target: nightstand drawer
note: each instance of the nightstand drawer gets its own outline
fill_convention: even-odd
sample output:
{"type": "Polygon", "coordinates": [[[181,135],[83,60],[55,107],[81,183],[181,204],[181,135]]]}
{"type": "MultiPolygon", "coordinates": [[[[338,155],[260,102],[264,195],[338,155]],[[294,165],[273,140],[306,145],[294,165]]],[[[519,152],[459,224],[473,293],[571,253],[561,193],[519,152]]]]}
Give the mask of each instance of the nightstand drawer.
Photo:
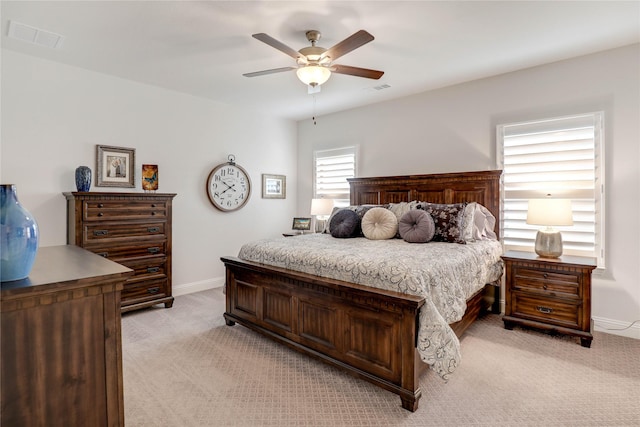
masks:
{"type": "Polygon", "coordinates": [[[512,315],[520,318],[533,320],[565,327],[577,329],[583,328],[580,323],[582,307],[582,301],[574,302],[549,298],[540,299],[525,293],[513,292],[511,301],[512,315]]]}
{"type": "Polygon", "coordinates": [[[529,268],[516,265],[513,268],[513,273],[512,284],[513,290],[524,290],[536,292],[543,292],[552,295],[578,297],[580,296],[580,273],[562,272],[529,268]]]}

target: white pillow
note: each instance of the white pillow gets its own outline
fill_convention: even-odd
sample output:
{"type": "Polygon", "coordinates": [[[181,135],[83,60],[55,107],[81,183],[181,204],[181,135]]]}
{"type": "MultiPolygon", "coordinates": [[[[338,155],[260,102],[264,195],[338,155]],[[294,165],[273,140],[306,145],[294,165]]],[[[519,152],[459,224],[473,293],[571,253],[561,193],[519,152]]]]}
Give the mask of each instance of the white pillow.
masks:
{"type": "Polygon", "coordinates": [[[398,220],[395,214],[386,208],[377,207],[371,209],[366,212],[362,219],[361,225],[362,231],[365,237],[372,240],[381,240],[394,238],[398,229],[398,220]]]}
{"type": "Polygon", "coordinates": [[[478,203],[476,207],[474,217],[473,238],[477,240],[497,240],[497,236],[494,231],[496,223],[496,219],[490,211],[484,206],[478,203]]]}

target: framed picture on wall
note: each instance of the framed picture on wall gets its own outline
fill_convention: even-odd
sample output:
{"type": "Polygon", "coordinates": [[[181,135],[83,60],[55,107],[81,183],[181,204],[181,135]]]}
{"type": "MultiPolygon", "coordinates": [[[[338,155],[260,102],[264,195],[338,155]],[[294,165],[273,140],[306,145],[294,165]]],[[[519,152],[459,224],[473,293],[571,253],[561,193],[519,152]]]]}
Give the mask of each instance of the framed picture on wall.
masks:
{"type": "Polygon", "coordinates": [[[286,199],[286,178],[284,175],[280,175],[262,174],[262,198],[269,198],[286,199]]]}
{"type": "Polygon", "coordinates": [[[135,149],[131,148],[97,145],[96,148],[96,186],[103,187],[135,187],[134,180],[135,149]]]}

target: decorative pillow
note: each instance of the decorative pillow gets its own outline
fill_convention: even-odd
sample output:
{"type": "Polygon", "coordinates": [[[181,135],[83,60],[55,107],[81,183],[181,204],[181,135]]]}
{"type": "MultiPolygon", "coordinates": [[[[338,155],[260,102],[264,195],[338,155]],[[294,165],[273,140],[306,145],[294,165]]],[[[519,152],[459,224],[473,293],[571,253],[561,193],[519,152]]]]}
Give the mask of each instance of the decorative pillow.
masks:
{"type": "Polygon", "coordinates": [[[365,237],[372,240],[380,240],[393,238],[397,232],[398,226],[398,221],[394,213],[385,208],[379,207],[375,207],[368,210],[364,215],[361,223],[362,231],[365,237]]]}
{"type": "Polygon", "coordinates": [[[410,210],[402,216],[398,225],[399,233],[404,240],[410,243],[424,243],[428,242],[433,238],[435,231],[435,225],[431,216],[425,210],[410,210]]]}
{"type": "Polygon", "coordinates": [[[355,212],[358,216],[360,220],[361,220],[365,213],[370,209],[374,207],[384,207],[381,205],[350,205],[352,206],[340,207],[334,207],[334,208],[325,225],[325,230],[324,228],[323,233],[331,234],[331,221],[334,215],[343,210],[350,210],[355,212]]]}
{"type": "Polygon", "coordinates": [[[467,242],[472,242],[475,240],[473,231],[475,223],[474,224],[475,214],[477,203],[475,202],[469,202],[465,208],[463,216],[463,225],[462,238],[467,242]]]}
{"type": "Polygon", "coordinates": [[[360,219],[354,210],[343,209],[332,216],[330,227],[331,235],[336,238],[346,238],[355,237],[360,234],[360,219]]]}
{"type": "Polygon", "coordinates": [[[463,231],[464,211],[467,203],[445,204],[440,204],[423,202],[418,206],[430,214],[434,221],[435,227],[434,241],[441,241],[445,242],[467,244],[463,237],[463,231]]]}
{"type": "MultiPolygon", "coordinates": [[[[390,203],[387,208],[392,211],[396,216],[399,223],[402,217],[402,216],[411,210],[417,209],[416,208],[418,201],[413,201],[409,202],[390,203]]],[[[396,238],[401,238],[400,234],[396,232],[396,238]]]]}
{"type": "Polygon", "coordinates": [[[496,222],[496,219],[490,211],[484,206],[480,204],[477,204],[474,215],[473,238],[477,240],[487,239],[492,240],[497,240],[497,236],[494,231],[496,222]]]}

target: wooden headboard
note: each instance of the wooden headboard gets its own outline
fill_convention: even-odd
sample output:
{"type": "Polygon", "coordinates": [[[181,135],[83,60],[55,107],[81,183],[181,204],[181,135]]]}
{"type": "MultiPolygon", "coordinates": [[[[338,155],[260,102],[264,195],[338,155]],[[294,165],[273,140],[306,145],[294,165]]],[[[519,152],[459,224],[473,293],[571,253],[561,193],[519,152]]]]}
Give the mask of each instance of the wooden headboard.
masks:
{"type": "Polygon", "coordinates": [[[406,202],[415,200],[436,203],[447,203],[478,202],[490,210],[496,219],[496,232],[499,236],[500,220],[500,186],[501,170],[415,175],[399,176],[354,178],[348,179],[350,186],[350,205],[380,204],[406,202]]]}

